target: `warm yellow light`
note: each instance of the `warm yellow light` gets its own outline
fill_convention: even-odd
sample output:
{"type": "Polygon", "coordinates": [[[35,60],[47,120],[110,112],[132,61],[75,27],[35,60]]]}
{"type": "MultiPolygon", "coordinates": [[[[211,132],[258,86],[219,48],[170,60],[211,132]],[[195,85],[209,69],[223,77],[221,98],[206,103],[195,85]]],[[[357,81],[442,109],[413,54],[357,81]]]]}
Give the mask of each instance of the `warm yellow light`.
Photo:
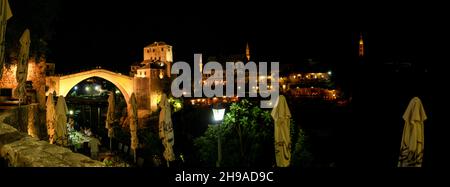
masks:
{"type": "Polygon", "coordinates": [[[285,89],[286,89],[286,85],[282,85],[282,88],[285,89]]]}

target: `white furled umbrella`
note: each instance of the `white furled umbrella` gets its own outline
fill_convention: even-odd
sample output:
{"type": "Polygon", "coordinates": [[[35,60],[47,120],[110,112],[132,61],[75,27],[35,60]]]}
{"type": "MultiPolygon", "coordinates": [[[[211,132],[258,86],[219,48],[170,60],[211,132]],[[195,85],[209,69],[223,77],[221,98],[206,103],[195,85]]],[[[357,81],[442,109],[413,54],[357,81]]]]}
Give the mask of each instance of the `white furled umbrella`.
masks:
{"type": "Polygon", "coordinates": [[[66,104],[65,100],[63,96],[59,96],[57,101],[56,108],[56,125],[55,129],[56,133],[56,137],[55,139],[58,144],[63,145],[67,145],[67,133],[68,135],[67,128],[67,118],[68,108],[66,104]]]}
{"type": "Polygon", "coordinates": [[[405,122],[404,126],[400,152],[398,167],[422,167],[424,144],[424,122],[427,118],[426,114],[420,99],[418,97],[414,97],[410,102],[403,116],[405,122]]]}
{"type": "Polygon", "coordinates": [[[290,122],[291,114],[284,96],[280,95],[278,98],[274,107],[272,110],[271,115],[274,120],[274,124],[275,128],[274,132],[275,142],[275,151],[276,161],[277,167],[287,167],[290,165],[291,153],[291,147],[290,126],[290,122]]]}
{"type": "Polygon", "coordinates": [[[23,101],[26,97],[26,83],[28,67],[29,50],[30,44],[30,32],[27,28],[22,35],[20,39],[20,43],[21,47],[20,48],[20,52],[18,57],[18,61],[16,73],[16,79],[18,83],[18,84],[15,90],[16,97],[19,98],[19,102],[23,101]]]}
{"type": "Polygon", "coordinates": [[[128,114],[129,114],[130,124],[131,142],[131,148],[134,152],[134,160],[136,163],[136,150],[138,146],[137,128],[138,122],[137,107],[137,103],[136,98],[134,93],[132,93],[132,94],[129,101],[130,105],[130,108],[128,114]]]}
{"type": "Polygon", "coordinates": [[[174,141],[174,137],[173,126],[171,118],[171,110],[169,102],[167,98],[166,94],[162,94],[160,102],[159,105],[161,109],[159,117],[159,134],[165,149],[163,154],[169,168],[169,161],[171,161],[175,160],[175,156],[173,150],[174,141]]]}
{"type": "Polygon", "coordinates": [[[47,99],[46,106],[46,116],[47,134],[48,132],[49,140],[50,144],[53,144],[55,140],[55,134],[56,118],[56,114],[55,107],[52,94],[49,94],[47,99]]]}
{"type": "Polygon", "coordinates": [[[105,128],[108,129],[108,136],[110,139],[110,150],[112,150],[112,139],[114,135],[113,126],[115,114],[115,104],[114,95],[112,92],[109,94],[108,101],[108,107],[106,119],[105,124],[105,128]]]}
{"type": "Polygon", "coordinates": [[[12,17],[12,13],[9,5],[8,0],[0,0],[0,79],[2,78],[4,62],[5,62],[5,40],[6,30],[7,20],[8,20],[12,17]]]}

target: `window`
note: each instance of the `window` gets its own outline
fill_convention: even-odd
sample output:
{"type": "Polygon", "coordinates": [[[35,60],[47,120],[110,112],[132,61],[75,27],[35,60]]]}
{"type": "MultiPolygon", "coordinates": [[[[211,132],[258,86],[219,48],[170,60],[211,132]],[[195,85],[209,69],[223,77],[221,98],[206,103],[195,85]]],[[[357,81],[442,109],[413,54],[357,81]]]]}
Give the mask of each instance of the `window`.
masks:
{"type": "Polygon", "coordinates": [[[161,48],[161,51],[164,51],[164,48],[161,48]]]}
{"type": "Polygon", "coordinates": [[[146,72],[144,72],[144,75],[146,75],[146,72]]]}
{"type": "Polygon", "coordinates": [[[153,49],[153,52],[155,52],[155,49],[153,49]]]}
{"type": "Polygon", "coordinates": [[[151,52],[149,51],[151,50],[147,49],[147,53],[151,52]]]}

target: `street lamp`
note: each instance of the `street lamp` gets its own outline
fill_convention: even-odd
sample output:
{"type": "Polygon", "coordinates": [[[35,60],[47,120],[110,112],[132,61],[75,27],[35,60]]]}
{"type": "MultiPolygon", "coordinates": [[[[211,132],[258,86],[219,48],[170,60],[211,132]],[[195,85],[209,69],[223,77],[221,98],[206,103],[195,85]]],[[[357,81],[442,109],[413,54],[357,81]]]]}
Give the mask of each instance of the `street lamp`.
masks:
{"type": "Polygon", "coordinates": [[[217,127],[219,131],[218,132],[218,159],[216,165],[218,167],[220,167],[220,163],[222,159],[221,143],[220,138],[220,124],[224,117],[225,112],[225,108],[221,107],[220,104],[218,104],[212,109],[213,113],[214,121],[216,121],[218,123],[218,127],[217,127]]]}

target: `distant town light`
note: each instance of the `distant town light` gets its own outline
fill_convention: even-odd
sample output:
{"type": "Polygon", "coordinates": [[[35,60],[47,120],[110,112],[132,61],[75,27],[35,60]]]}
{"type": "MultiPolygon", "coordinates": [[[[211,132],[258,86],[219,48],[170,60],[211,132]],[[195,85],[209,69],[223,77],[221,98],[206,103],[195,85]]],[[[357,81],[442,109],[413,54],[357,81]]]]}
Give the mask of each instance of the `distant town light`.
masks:
{"type": "Polygon", "coordinates": [[[285,89],[286,89],[286,85],[282,85],[282,88],[285,89]]]}
{"type": "Polygon", "coordinates": [[[328,75],[332,75],[332,71],[328,71],[328,75]]]}
{"type": "Polygon", "coordinates": [[[85,91],[90,91],[90,87],[88,86],[86,86],[85,89],[85,91]]]}
{"type": "Polygon", "coordinates": [[[96,85],[95,88],[96,91],[99,91],[100,90],[100,86],[98,85],[96,85]]]}
{"type": "Polygon", "coordinates": [[[69,110],[69,115],[73,115],[74,113],[74,111],[73,110],[69,110]]]}
{"type": "Polygon", "coordinates": [[[74,90],[78,90],[78,86],[76,86],[75,85],[74,90]]]}
{"type": "Polygon", "coordinates": [[[115,91],[116,94],[120,94],[120,91],[118,90],[115,91]]]}

